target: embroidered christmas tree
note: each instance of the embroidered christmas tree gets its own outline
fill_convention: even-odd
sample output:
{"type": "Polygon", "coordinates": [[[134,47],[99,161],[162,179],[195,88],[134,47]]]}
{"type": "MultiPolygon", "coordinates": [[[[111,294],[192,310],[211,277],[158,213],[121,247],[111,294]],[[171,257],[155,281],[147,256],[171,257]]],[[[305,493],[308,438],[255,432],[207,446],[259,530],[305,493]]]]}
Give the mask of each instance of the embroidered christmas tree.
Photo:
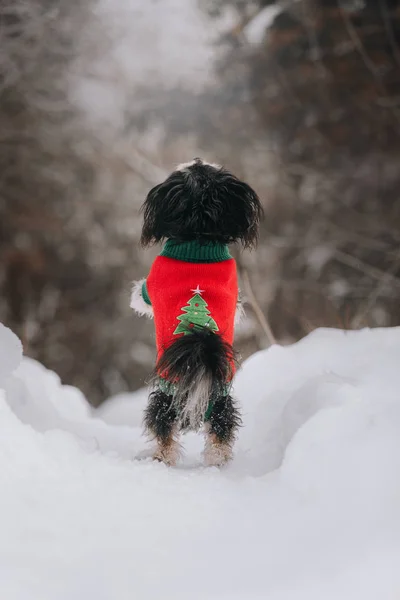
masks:
{"type": "Polygon", "coordinates": [[[211,317],[207,302],[204,299],[200,294],[205,290],[200,290],[198,285],[197,288],[191,291],[195,292],[188,302],[186,306],[182,307],[183,314],[179,315],[176,320],[181,321],[173,333],[176,334],[182,333],[186,334],[190,333],[190,329],[193,329],[196,325],[208,328],[213,331],[218,331],[218,326],[215,320],[211,317]]]}

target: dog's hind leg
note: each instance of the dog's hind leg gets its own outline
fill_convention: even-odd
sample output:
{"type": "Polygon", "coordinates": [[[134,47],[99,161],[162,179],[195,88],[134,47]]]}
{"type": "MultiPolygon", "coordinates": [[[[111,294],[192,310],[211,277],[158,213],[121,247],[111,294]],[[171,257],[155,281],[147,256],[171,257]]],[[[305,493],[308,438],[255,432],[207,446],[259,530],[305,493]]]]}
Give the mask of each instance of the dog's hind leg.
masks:
{"type": "Polygon", "coordinates": [[[229,461],[232,457],[233,446],[236,438],[236,433],[241,424],[241,420],[240,413],[233,399],[229,394],[225,396],[219,396],[213,403],[211,412],[209,417],[205,424],[205,433],[206,437],[204,453],[204,459],[207,466],[220,466],[229,461]]]}
{"type": "Polygon", "coordinates": [[[171,466],[175,466],[180,454],[180,447],[177,439],[177,415],[176,410],[173,404],[173,396],[166,393],[160,390],[155,390],[150,395],[148,404],[145,410],[144,419],[144,423],[146,431],[157,443],[157,447],[153,455],[154,459],[171,466]]]}

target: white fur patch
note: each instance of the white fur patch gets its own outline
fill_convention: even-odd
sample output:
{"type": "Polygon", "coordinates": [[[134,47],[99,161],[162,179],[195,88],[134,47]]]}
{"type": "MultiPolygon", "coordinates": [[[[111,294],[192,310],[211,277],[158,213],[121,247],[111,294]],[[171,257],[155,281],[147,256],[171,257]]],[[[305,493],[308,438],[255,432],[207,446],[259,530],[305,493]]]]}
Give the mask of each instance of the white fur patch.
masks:
{"type": "MultiPolygon", "coordinates": [[[[180,171],[187,169],[195,164],[196,160],[195,159],[191,161],[186,163],[182,163],[177,166],[175,170],[180,171]]],[[[222,169],[221,165],[214,163],[210,163],[206,161],[202,160],[201,161],[203,165],[208,165],[216,169],[222,169]]]]}
{"type": "Polygon", "coordinates": [[[211,377],[207,374],[204,365],[202,374],[200,372],[197,380],[192,379],[186,389],[182,389],[182,384],[179,390],[179,395],[174,398],[177,403],[178,407],[182,405],[182,399],[187,396],[187,399],[182,411],[181,416],[184,421],[188,420],[192,428],[196,430],[203,421],[208,407],[210,398],[212,383],[211,377]]]}
{"type": "Polygon", "coordinates": [[[236,306],[234,321],[234,325],[236,326],[237,325],[242,321],[245,316],[245,311],[244,309],[239,290],[239,294],[236,306]]]}
{"type": "Polygon", "coordinates": [[[149,318],[153,318],[153,307],[145,302],[142,296],[142,286],[146,279],[143,279],[132,283],[133,285],[131,295],[130,306],[138,315],[143,316],[148,316],[149,318]]]}

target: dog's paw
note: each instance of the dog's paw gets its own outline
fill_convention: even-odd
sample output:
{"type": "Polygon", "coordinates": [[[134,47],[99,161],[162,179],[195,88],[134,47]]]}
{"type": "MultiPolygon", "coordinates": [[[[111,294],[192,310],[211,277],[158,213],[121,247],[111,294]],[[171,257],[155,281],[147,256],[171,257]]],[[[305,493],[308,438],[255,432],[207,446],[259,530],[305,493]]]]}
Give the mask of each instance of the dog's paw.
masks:
{"type": "Polygon", "coordinates": [[[207,444],[205,449],[203,453],[203,457],[205,466],[209,467],[214,466],[218,467],[222,466],[226,464],[232,459],[233,455],[232,448],[227,444],[218,443],[218,442],[216,443],[211,443],[207,444]]]}
{"type": "Polygon", "coordinates": [[[164,447],[159,447],[153,454],[153,460],[164,463],[168,466],[176,466],[177,463],[180,457],[180,448],[179,443],[175,442],[164,447]]]}

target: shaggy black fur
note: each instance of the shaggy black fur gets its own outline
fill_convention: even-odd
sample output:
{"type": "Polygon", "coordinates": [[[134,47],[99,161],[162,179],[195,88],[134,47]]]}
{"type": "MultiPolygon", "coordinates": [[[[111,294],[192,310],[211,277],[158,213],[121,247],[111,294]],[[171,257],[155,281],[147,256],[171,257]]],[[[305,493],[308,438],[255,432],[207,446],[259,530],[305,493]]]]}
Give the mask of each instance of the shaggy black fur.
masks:
{"type": "Polygon", "coordinates": [[[144,220],[141,241],[143,247],[167,239],[182,241],[196,240],[203,241],[213,241],[227,244],[239,241],[247,248],[253,247],[257,244],[259,222],[263,212],[258,196],[251,187],[223,168],[203,163],[201,159],[196,159],[193,164],[181,170],[176,170],[162,183],[152,188],[143,204],[144,220]]]}
{"type": "MultiPolygon", "coordinates": [[[[155,431],[154,420],[158,421],[157,428],[170,428],[175,419],[181,430],[198,430],[204,421],[205,416],[210,400],[222,397],[225,392],[227,383],[232,379],[232,367],[236,361],[234,349],[217,334],[204,327],[198,326],[189,330],[190,334],[180,337],[166,350],[157,363],[153,376],[153,386],[157,389],[159,377],[163,376],[175,384],[174,394],[160,404],[156,401],[150,400],[150,408],[147,409],[145,423],[151,430],[155,431]],[[195,409],[193,414],[187,406],[188,398],[198,394],[199,411],[195,409]],[[171,405],[173,410],[173,416],[166,412],[171,405]]],[[[151,396],[156,399],[161,392],[155,391],[151,396]]],[[[224,417],[229,417],[227,412],[224,417]]]]}
{"type": "Polygon", "coordinates": [[[171,435],[174,424],[177,419],[177,414],[173,404],[173,397],[160,390],[155,390],[150,394],[148,404],[145,410],[144,417],[144,424],[147,431],[156,438],[162,442],[167,442],[171,435]]]}
{"type": "Polygon", "coordinates": [[[223,340],[221,336],[205,327],[197,326],[188,330],[189,334],[178,338],[162,355],[156,365],[154,376],[156,377],[166,373],[169,381],[175,382],[181,396],[187,393],[200,381],[205,377],[211,380],[210,396],[218,396],[222,394],[227,382],[232,378],[232,368],[236,360],[236,355],[232,346],[223,340]]]}
{"type": "Polygon", "coordinates": [[[213,402],[211,415],[208,421],[210,425],[210,433],[214,433],[220,442],[229,444],[229,445],[233,443],[237,429],[241,426],[242,422],[239,410],[235,403],[234,399],[229,395],[225,396],[220,396],[213,402]]]}

